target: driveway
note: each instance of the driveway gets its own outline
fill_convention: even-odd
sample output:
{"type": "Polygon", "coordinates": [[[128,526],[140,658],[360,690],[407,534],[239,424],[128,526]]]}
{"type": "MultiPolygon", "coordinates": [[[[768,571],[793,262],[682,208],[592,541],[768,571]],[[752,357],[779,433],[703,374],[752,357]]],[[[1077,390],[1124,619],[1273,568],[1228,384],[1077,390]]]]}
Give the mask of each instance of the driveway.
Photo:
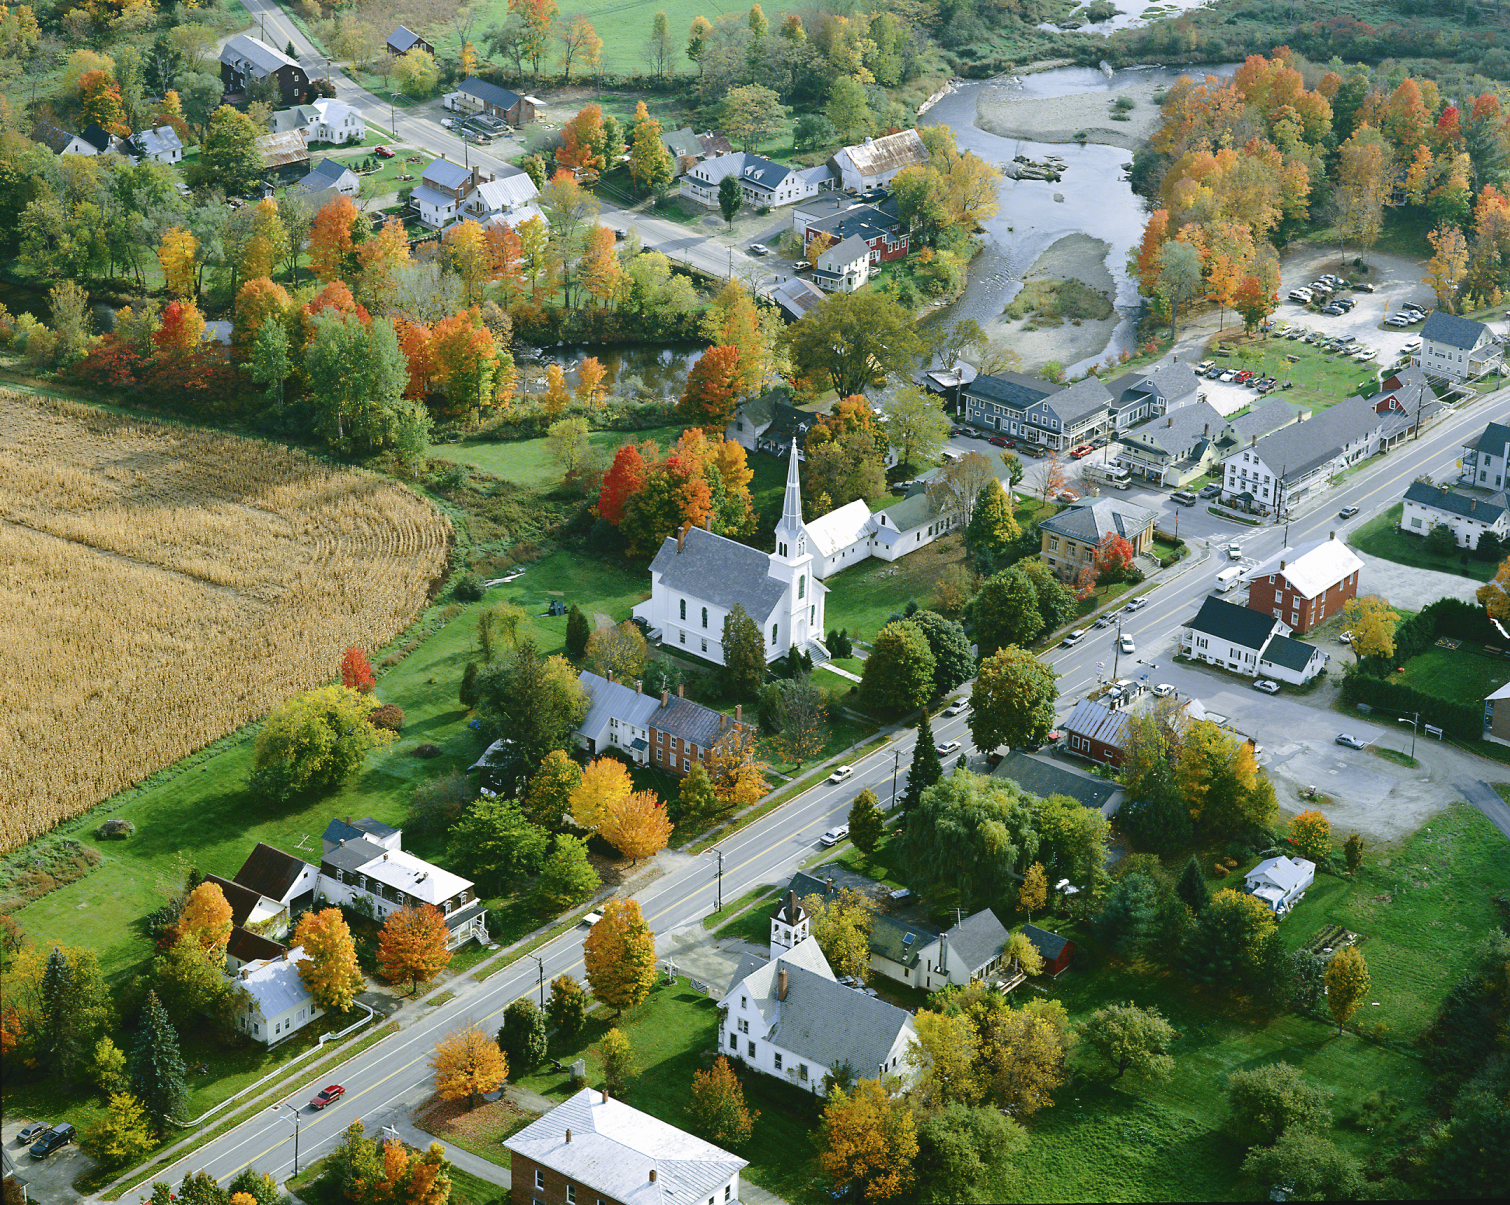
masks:
{"type": "Polygon", "coordinates": [[[54,1117],[7,1116],[0,1131],[7,1153],[14,1164],[16,1175],[26,1189],[29,1199],[51,1205],[68,1205],[81,1199],[81,1195],[73,1187],[73,1181],[93,1168],[95,1163],[75,1142],[58,1149],[42,1160],[33,1159],[26,1148],[17,1141],[19,1131],[34,1120],[57,1122],[66,1119],[54,1117]]]}

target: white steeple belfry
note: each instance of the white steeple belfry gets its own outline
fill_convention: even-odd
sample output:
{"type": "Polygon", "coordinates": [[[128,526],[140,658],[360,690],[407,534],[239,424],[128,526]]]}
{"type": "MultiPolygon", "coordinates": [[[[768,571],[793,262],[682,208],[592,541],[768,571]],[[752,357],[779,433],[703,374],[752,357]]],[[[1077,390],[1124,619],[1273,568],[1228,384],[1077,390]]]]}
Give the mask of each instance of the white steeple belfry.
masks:
{"type": "Polygon", "coordinates": [[[782,560],[793,562],[808,555],[807,536],[802,516],[799,474],[799,457],[796,438],[792,442],[787,479],[783,503],[783,513],[775,532],[776,543],[775,556],[782,560]]]}

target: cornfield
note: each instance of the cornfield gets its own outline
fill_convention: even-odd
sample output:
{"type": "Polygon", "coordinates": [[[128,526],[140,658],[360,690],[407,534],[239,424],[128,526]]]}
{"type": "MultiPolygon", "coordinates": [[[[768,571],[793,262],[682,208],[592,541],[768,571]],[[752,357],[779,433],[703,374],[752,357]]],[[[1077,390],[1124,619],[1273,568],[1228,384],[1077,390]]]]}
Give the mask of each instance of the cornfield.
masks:
{"type": "Polygon", "coordinates": [[[348,645],[375,649],[407,625],[446,566],[451,532],[447,521],[430,503],[381,476],[330,468],[298,452],[232,436],[115,416],[93,408],[0,390],[0,698],[7,714],[0,724],[0,850],[13,848],[268,711],[288,696],[333,678],[348,645]]]}

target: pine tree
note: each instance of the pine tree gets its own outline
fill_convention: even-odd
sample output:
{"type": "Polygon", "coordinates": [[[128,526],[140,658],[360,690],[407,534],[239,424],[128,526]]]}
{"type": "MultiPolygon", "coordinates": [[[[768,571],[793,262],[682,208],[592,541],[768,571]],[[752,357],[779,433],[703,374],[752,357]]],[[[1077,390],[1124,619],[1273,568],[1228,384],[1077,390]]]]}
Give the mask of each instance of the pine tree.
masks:
{"type": "Polygon", "coordinates": [[[55,947],[48,958],[42,981],[42,1034],[44,1051],[53,1059],[55,1068],[63,1061],[62,1049],[66,1044],[70,1026],[69,1007],[73,991],[73,970],[61,949],[55,947]]]}
{"type": "Polygon", "coordinates": [[[585,654],[591,631],[587,618],[577,605],[573,604],[568,613],[566,635],[566,651],[568,658],[574,661],[580,660],[585,654]]]}
{"type": "Polygon", "coordinates": [[[902,807],[905,813],[911,811],[919,802],[924,791],[939,781],[943,776],[943,770],[933,737],[929,715],[925,708],[919,722],[915,747],[907,784],[902,796],[902,807]]]}
{"type": "Polygon", "coordinates": [[[527,1073],[538,1067],[545,1057],[547,1045],[546,1016],[528,996],[516,1000],[506,1008],[503,1023],[497,1034],[497,1042],[508,1058],[509,1066],[517,1071],[527,1073]]]}
{"type": "Polygon", "coordinates": [[[1209,902],[1211,893],[1197,858],[1192,854],[1178,881],[1176,889],[1178,895],[1190,908],[1193,913],[1199,914],[1209,902]]]}
{"type": "Polygon", "coordinates": [[[470,710],[476,706],[478,699],[476,684],[479,668],[477,663],[468,661],[463,674],[459,690],[459,700],[463,706],[470,710]]]}
{"type": "Polygon", "coordinates": [[[879,809],[876,795],[867,787],[855,797],[848,818],[849,836],[854,845],[866,854],[873,854],[885,831],[885,820],[879,809]]]}
{"type": "Polygon", "coordinates": [[[149,991],[142,1011],[138,1030],[131,1054],[129,1068],[131,1093],[142,1103],[158,1130],[165,1130],[173,1119],[182,1118],[187,1103],[186,1068],[181,1055],[177,1036],[154,991],[149,991]]]}

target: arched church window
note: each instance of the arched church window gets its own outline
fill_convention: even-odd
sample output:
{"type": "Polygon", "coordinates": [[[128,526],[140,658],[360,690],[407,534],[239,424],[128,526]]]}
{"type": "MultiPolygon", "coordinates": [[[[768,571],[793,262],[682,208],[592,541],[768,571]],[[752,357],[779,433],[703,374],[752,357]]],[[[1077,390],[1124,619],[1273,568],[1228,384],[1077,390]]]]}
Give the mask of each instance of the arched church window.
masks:
{"type": "Polygon", "coordinates": [[[704,606],[701,611],[701,622],[704,629],[708,628],[708,609],[704,606]]]}
{"type": "Polygon", "coordinates": [[[805,598],[805,575],[799,576],[798,589],[798,594],[797,596],[799,600],[805,598]]]}
{"type": "Polygon", "coordinates": [[[779,624],[773,624],[771,635],[771,642],[774,647],[778,642],[778,632],[779,624]]]}

